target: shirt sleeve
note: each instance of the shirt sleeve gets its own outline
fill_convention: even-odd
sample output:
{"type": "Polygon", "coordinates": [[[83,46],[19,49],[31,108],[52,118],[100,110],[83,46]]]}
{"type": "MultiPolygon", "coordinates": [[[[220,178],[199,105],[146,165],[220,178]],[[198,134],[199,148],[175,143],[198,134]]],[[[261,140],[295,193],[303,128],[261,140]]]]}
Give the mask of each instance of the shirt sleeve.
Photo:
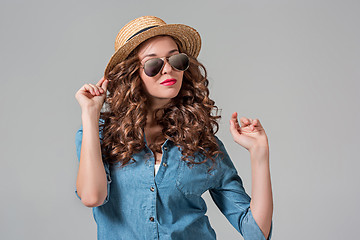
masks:
{"type": "MultiPolygon", "coordinates": [[[[222,161],[220,158],[220,179],[215,187],[208,189],[211,197],[219,209],[238,232],[243,236],[245,240],[265,240],[265,237],[253,217],[250,207],[250,196],[245,191],[242,181],[223,144],[220,139],[216,137],[218,141],[220,149],[224,154],[222,161]]],[[[268,239],[270,240],[272,235],[272,222],[268,239]]]]}
{"type": "MultiPolygon", "coordinates": [[[[82,141],[83,131],[83,127],[81,124],[81,126],[76,133],[75,138],[76,151],[78,160],[80,163],[80,157],[82,141]]],[[[110,174],[109,166],[107,162],[103,162],[105,171],[106,172],[107,182],[107,195],[103,203],[100,205],[98,207],[103,205],[109,201],[110,185],[111,181],[112,182],[110,174]]],[[[100,128],[99,130],[99,138],[101,144],[102,142],[102,132],[100,128]]],[[[75,187],[75,193],[77,197],[81,200],[77,192],[76,185],[75,187]]],[[[102,118],[101,120],[100,118],[99,123],[103,122],[102,118]]]]}

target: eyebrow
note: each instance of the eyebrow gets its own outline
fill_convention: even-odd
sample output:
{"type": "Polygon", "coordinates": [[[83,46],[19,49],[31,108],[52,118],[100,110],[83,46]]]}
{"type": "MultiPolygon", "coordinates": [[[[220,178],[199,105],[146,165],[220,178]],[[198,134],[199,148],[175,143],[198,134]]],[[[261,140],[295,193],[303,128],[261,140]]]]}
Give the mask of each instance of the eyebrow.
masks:
{"type": "MultiPolygon", "coordinates": [[[[143,57],[143,59],[146,57],[158,56],[154,53],[150,54],[148,54],[143,57]]],[[[180,50],[176,49],[174,49],[170,51],[169,50],[168,54],[175,53],[173,52],[177,52],[180,50]]]]}

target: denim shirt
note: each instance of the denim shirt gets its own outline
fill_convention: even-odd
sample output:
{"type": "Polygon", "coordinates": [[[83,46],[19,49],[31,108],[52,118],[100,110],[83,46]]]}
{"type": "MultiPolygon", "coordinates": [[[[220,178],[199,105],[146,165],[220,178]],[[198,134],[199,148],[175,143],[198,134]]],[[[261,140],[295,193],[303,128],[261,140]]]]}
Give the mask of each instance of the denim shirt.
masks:
{"type": "MultiPolygon", "coordinates": [[[[211,171],[211,176],[206,172],[212,161],[196,165],[191,168],[181,159],[181,151],[171,140],[166,140],[162,146],[162,156],[160,168],[154,177],[154,170],[155,158],[147,143],[142,151],[132,155],[136,162],[119,169],[119,163],[112,166],[105,162],[104,166],[107,177],[107,195],[102,205],[92,208],[94,219],[97,225],[97,236],[99,240],[131,240],[135,239],[144,240],[154,239],[193,240],[203,239],[208,240],[216,239],[215,231],[211,226],[207,215],[205,215],[207,208],[205,201],[201,196],[204,192],[209,191],[211,197],[219,209],[236,230],[247,240],[266,240],[255,220],[250,209],[250,197],[245,191],[241,180],[221,140],[216,136],[220,149],[225,154],[223,159],[217,158],[217,164],[215,170],[211,171]]],[[[81,126],[76,133],[75,139],[77,155],[79,162],[81,149],[83,131],[81,126]]],[[[194,161],[203,161],[202,155],[197,154],[194,161]]],[[[102,141],[102,133],[100,129],[99,134],[100,143],[102,141]]],[[[268,239],[271,239],[272,231],[272,222],[270,232],[268,239]]],[[[75,187],[76,196],[81,199],[78,195],[75,187]]]]}

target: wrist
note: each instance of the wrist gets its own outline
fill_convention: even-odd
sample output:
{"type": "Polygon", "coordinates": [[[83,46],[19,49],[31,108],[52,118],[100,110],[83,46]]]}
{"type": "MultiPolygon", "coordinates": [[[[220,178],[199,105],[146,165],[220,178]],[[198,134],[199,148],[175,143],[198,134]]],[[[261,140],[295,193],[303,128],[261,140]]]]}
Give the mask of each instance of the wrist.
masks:
{"type": "Polygon", "coordinates": [[[85,119],[85,121],[90,119],[99,121],[100,117],[100,111],[99,111],[95,109],[83,109],[81,113],[81,117],[84,122],[85,119]]]}
{"type": "Polygon", "coordinates": [[[259,157],[264,156],[268,156],[269,154],[269,146],[267,142],[267,141],[265,142],[260,142],[253,146],[249,151],[251,156],[255,156],[259,157]]]}
{"type": "Polygon", "coordinates": [[[100,111],[98,109],[94,108],[85,108],[83,109],[82,110],[82,115],[81,113],[82,118],[95,118],[99,119],[100,117],[100,111]]]}

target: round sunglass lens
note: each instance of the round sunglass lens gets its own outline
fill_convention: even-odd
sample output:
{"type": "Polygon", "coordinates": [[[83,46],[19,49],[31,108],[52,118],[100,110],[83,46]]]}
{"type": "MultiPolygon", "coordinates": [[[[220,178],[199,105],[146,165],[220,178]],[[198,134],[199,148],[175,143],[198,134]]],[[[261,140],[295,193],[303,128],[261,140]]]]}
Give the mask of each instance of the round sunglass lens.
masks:
{"type": "Polygon", "coordinates": [[[181,53],[179,54],[174,55],[169,58],[169,62],[172,66],[178,70],[183,71],[184,71],[188,68],[189,64],[189,58],[186,56],[188,55],[182,54],[181,53]]]}
{"type": "Polygon", "coordinates": [[[152,77],[158,74],[161,69],[163,64],[163,60],[156,58],[158,59],[151,59],[145,62],[144,66],[144,70],[145,74],[151,77],[152,77]]]}

